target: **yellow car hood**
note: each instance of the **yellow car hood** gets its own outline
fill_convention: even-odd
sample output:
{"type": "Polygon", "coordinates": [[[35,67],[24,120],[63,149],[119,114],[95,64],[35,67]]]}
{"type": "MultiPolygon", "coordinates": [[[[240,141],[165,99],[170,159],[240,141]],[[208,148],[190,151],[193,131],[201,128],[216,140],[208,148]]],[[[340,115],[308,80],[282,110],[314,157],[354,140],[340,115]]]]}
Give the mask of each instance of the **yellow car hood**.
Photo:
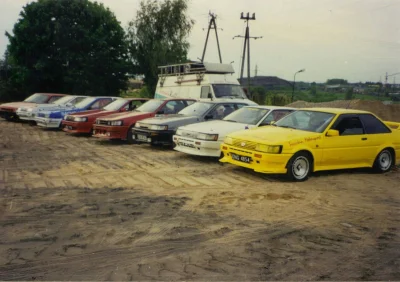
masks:
{"type": "Polygon", "coordinates": [[[229,133],[229,137],[236,139],[245,140],[259,143],[264,144],[275,145],[280,145],[286,142],[295,141],[297,140],[306,141],[316,140],[321,137],[321,133],[318,133],[306,131],[287,128],[278,127],[274,126],[266,126],[266,127],[243,130],[230,134],[229,133]]]}

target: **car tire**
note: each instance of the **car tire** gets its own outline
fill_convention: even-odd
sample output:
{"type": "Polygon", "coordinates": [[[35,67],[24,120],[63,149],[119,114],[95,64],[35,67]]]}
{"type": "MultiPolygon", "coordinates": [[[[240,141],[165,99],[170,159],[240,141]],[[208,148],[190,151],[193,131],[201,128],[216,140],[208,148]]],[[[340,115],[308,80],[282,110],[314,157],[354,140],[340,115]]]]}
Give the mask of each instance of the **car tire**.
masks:
{"type": "Polygon", "coordinates": [[[292,156],[287,165],[287,171],[286,175],[289,180],[299,182],[307,180],[311,171],[312,171],[313,163],[312,159],[309,153],[305,152],[298,152],[292,156]]]}
{"type": "Polygon", "coordinates": [[[378,173],[385,173],[391,170],[393,166],[394,162],[394,155],[392,151],[388,148],[385,148],[379,153],[374,162],[373,166],[373,170],[378,173]]]}
{"type": "Polygon", "coordinates": [[[132,137],[132,130],[134,126],[133,124],[132,126],[130,126],[128,130],[126,140],[127,138],[127,143],[130,144],[136,144],[136,142],[132,137]]]}

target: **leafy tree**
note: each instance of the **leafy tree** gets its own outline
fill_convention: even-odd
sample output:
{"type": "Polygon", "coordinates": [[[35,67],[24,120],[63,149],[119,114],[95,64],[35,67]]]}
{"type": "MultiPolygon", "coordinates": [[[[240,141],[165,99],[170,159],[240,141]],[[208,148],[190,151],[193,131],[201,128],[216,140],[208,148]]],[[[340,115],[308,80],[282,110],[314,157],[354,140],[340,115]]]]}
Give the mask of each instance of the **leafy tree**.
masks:
{"type": "Polygon", "coordinates": [[[345,100],[351,100],[353,97],[353,89],[354,91],[353,87],[351,87],[347,89],[345,96],[345,100]]]}
{"type": "Polygon", "coordinates": [[[348,81],[343,79],[338,79],[334,78],[336,79],[328,79],[326,83],[328,85],[334,85],[339,84],[344,85],[348,84],[348,81]]]}
{"type": "Polygon", "coordinates": [[[266,90],[265,88],[261,86],[256,86],[258,87],[250,87],[250,90],[251,96],[253,99],[253,101],[261,105],[263,105],[265,104],[267,95],[266,90]]]}
{"type": "Polygon", "coordinates": [[[158,78],[158,67],[162,65],[182,63],[187,61],[187,56],[189,45],[187,38],[191,30],[194,23],[186,14],[188,7],[187,0],[142,0],[135,19],[129,22],[128,33],[130,54],[137,73],[145,74],[144,81],[148,88],[150,93],[154,94],[158,78]]]}
{"type": "Polygon", "coordinates": [[[315,97],[316,95],[317,97],[317,87],[315,82],[313,82],[312,84],[311,82],[310,93],[311,95],[315,97]]]}
{"type": "Polygon", "coordinates": [[[10,62],[14,69],[12,78],[12,82],[20,87],[23,92],[27,95],[37,91],[93,95],[118,95],[119,91],[126,88],[126,74],[129,69],[128,51],[125,39],[125,33],[113,13],[101,4],[87,0],[65,0],[61,1],[39,0],[25,5],[20,13],[21,17],[14,26],[12,35],[6,32],[9,42],[8,49],[10,62]]]}

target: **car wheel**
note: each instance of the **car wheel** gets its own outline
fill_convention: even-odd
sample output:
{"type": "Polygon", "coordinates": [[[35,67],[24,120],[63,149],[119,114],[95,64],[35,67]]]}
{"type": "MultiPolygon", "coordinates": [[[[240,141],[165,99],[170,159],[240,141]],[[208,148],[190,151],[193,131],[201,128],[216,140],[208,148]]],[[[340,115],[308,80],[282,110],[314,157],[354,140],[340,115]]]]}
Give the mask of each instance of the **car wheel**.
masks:
{"type": "Polygon", "coordinates": [[[305,152],[299,152],[292,156],[292,157],[289,161],[287,167],[287,176],[290,180],[299,181],[303,181],[307,180],[311,170],[312,166],[312,160],[309,154],[305,152]]]}
{"type": "Polygon", "coordinates": [[[127,143],[130,144],[135,144],[136,142],[132,137],[132,130],[134,126],[133,124],[131,127],[129,127],[127,134],[127,143]]]}
{"type": "Polygon", "coordinates": [[[386,148],[379,153],[374,162],[373,168],[376,172],[383,173],[390,171],[392,167],[394,157],[392,152],[390,149],[386,148]]]}

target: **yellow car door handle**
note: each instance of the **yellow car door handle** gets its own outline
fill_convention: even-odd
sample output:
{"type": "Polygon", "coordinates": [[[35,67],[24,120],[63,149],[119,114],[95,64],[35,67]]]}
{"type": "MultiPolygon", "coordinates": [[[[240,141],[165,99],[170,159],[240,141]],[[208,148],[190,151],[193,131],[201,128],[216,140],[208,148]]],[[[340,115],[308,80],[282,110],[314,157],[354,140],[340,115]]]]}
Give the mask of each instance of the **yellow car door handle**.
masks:
{"type": "Polygon", "coordinates": [[[368,139],[367,138],[363,138],[360,140],[364,141],[368,139]]]}

